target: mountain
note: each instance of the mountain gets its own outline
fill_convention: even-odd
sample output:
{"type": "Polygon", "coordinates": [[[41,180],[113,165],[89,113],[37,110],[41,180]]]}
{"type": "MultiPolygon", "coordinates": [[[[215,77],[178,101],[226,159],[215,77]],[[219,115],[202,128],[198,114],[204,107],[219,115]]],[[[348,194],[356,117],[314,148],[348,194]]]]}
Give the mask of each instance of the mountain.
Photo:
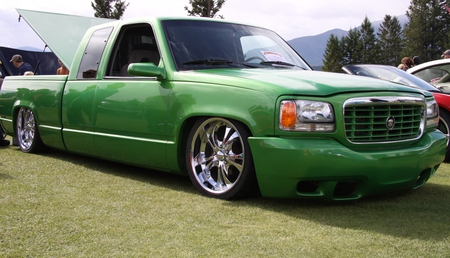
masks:
{"type": "MultiPolygon", "coordinates": [[[[314,36],[310,36],[300,37],[287,41],[312,67],[316,70],[320,70],[320,69],[323,64],[323,57],[326,47],[327,42],[329,38],[332,34],[336,36],[340,39],[344,36],[349,32],[341,29],[334,29],[314,36]]],[[[404,15],[396,16],[403,27],[408,21],[408,16],[404,15]]],[[[376,34],[379,28],[383,21],[375,21],[371,22],[373,27],[376,34]]],[[[360,25],[357,29],[360,29],[360,25]]]]}
{"type": "Polygon", "coordinates": [[[347,35],[348,31],[340,29],[334,29],[315,36],[309,36],[296,38],[287,42],[312,66],[316,67],[317,66],[322,66],[323,62],[323,56],[326,46],[328,40],[332,34],[336,36],[340,39],[342,36],[347,35]]]}

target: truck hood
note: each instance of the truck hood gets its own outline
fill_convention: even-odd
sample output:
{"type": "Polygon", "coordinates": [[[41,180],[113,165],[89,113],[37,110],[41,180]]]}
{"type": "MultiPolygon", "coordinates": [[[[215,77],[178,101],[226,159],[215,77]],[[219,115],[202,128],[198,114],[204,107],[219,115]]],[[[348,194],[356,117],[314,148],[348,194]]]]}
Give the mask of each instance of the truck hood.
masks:
{"type": "Polygon", "coordinates": [[[427,96],[431,95],[423,91],[395,83],[367,77],[336,73],[316,71],[290,70],[273,69],[215,69],[211,70],[201,70],[178,73],[174,79],[178,81],[184,81],[204,83],[230,85],[231,86],[262,90],[265,88],[268,90],[278,89],[279,94],[307,95],[314,96],[326,96],[346,92],[391,91],[412,92],[421,94],[427,96]]]}
{"type": "Polygon", "coordinates": [[[70,71],[75,54],[82,39],[86,31],[93,26],[110,22],[115,20],[101,18],[78,16],[65,14],[19,9],[15,9],[20,15],[30,26],[45,43],[70,71]]]}

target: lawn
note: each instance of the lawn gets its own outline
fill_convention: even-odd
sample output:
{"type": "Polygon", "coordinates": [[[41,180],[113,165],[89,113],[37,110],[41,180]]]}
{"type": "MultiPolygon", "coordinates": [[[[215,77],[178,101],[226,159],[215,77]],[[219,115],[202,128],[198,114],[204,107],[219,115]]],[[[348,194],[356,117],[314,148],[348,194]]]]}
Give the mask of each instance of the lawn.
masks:
{"type": "Polygon", "coordinates": [[[370,197],[350,202],[323,202],[304,200],[253,198],[237,201],[225,201],[204,197],[195,190],[188,178],[59,152],[51,152],[39,155],[21,153],[17,147],[0,147],[0,257],[450,257],[450,164],[444,164],[425,186],[415,191],[370,197]]]}

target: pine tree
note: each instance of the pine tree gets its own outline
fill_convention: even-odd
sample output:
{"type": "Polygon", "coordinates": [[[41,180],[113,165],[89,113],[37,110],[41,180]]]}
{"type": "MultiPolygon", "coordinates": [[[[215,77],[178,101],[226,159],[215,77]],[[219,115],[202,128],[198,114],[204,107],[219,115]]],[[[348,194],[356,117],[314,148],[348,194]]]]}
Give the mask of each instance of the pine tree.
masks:
{"type": "Polygon", "coordinates": [[[360,62],[366,64],[376,64],[380,63],[380,48],[377,41],[374,28],[369,20],[366,16],[361,26],[360,31],[361,53],[361,58],[360,62]]]}
{"type": "Polygon", "coordinates": [[[389,15],[385,15],[383,22],[380,26],[377,34],[378,36],[378,44],[381,50],[380,57],[380,63],[387,65],[397,66],[401,61],[401,52],[405,45],[402,36],[402,28],[400,23],[397,17],[392,17],[389,15]]]}
{"type": "Polygon", "coordinates": [[[333,34],[331,34],[329,39],[328,39],[324,55],[323,65],[321,69],[322,71],[337,72],[342,72],[342,63],[343,55],[338,37],[333,34]]]}
{"type": "Polygon", "coordinates": [[[344,65],[353,64],[360,64],[362,60],[362,48],[363,48],[361,40],[360,42],[361,37],[361,33],[358,29],[354,28],[349,30],[347,36],[342,37],[341,42],[341,47],[343,54],[342,64],[344,65]]]}
{"type": "Polygon", "coordinates": [[[125,11],[129,4],[128,2],[126,5],[125,1],[117,0],[95,0],[95,3],[91,1],[91,6],[95,11],[94,16],[100,18],[106,18],[117,19],[117,20],[121,19],[125,11]],[[114,6],[111,5],[114,3],[114,6]]]}
{"type": "Polygon", "coordinates": [[[449,38],[448,34],[450,33],[449,13],[443,8],[441,1],[435,0],[411,0],[411,3],[406,14],[408,16],[409,20],[403,31],[406,41],[406,47],[403,55],[408,56],[412,56],[416,55],[420,57],[422,61],[428,61],[438,59],[449,43],[449,38]]]}
{"type": "Polygon", "coordinates": [[[220,10],[225,2],[225,0],[189,0],[189,4],[190,4],[192,8],[190,10],[187,5],[183,8],[187,11],[189,16],[204,17],[214,18],[216,16],[222,19],[224,19],[225,18],[221,15],[217,15],[217,14],[220,10]]]}

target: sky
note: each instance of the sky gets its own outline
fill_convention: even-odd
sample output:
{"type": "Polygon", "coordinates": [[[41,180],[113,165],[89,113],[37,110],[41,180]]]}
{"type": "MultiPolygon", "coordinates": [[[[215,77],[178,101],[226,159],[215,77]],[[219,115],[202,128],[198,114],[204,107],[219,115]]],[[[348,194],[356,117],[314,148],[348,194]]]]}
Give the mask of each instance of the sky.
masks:
{"type": "MultiPolygon", "coordinates": [[[[267,28],[275,31],[286,40],[307,36],[314,36],[333,29],[339,29],[348,30],[360,26],[366,16],[371,22],[383,20],[386,14],[393,16],[405,15],[411,0],[339,0],[226,0],[219,13],[227,20],[251,24],[267,28]]],[[[94,11],[91,5],[92,0],[2,0],[0,7],[0,46],[15,48],[31,47],[39,49],[43,49],[45,45],[24,20],[18,21],[18,15],[16,8],[23,9],[94,17],[94,11]]],[[[122,19],[150,16],[187,16],[187,12],[184,7],[189,5],[189,0],[124,0],[129,4],[122,19]]],[[[60,29],[71,29],[69,28],[59,28],[55,23],[55,34],[60,29]]]]}

